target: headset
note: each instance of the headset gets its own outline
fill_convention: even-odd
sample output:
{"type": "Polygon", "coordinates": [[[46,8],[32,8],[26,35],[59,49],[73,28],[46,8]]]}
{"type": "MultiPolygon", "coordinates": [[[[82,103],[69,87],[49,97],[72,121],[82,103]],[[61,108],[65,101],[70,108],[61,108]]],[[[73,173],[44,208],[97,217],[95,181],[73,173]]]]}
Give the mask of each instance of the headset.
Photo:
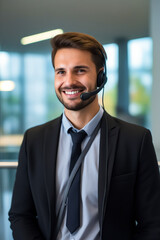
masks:
{"type": "Polygon", "coordinates": [[[102,51],[101,49],[100,51],[104,58],[104,70],[102,70],[98,73],[97,80],[97,89],[94,90],[90,92],[86,92],[81,94],[80,97],[82,101],[83,99],[83,101],[87,100],[91,97],[95,95],[101,91],[104,86],[107,82],[107,72],[106,61],[106,57],[102,51]]]}

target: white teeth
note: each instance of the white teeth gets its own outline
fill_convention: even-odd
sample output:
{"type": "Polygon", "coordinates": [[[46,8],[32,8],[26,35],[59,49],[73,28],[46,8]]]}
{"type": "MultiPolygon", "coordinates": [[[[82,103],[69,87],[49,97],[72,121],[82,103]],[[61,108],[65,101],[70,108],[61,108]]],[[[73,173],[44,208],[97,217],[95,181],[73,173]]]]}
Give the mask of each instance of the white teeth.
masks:
{"type": "Polygon", "coordinates": [[[65,93],[71,95],[76,94],[80,91],[65,91],[65,93]]]}

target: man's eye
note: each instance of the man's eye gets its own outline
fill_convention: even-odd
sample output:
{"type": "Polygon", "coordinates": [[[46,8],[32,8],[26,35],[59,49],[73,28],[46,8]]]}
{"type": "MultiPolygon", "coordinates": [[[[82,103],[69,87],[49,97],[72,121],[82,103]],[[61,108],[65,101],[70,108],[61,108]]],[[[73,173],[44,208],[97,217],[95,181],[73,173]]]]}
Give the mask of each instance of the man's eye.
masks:
{"type": "Polygon", "coordinates": [[[66,72],[62,70],[60,71],[58,71],[57,73],[58,75],[62,75],[66,72]]]}
{"type": "Polygon", "coordinates": [[[80,73],[84,73],[85,71],[85,69],[78,69],[77,72],[80,73]]]}

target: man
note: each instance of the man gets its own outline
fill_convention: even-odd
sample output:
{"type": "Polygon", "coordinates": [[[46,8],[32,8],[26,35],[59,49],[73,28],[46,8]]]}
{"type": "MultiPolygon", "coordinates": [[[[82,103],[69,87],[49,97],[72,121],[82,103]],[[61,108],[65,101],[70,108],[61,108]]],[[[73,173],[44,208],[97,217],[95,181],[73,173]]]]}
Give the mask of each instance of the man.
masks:
{"type": "Polygon", "coordinates": [[[55,71],[55,90],[58,98],[64,106],[64,112],[62,116],[43,125],[32,128],[25,133],[19,156],[19,161],[9,217],[15,240],[52,240],[59,239],[66,240],[70,239],[83,240],[160,240],[160,180],[157,162],[149,130],[112,117],[98,104],[98,98],[95,91],[98,85],[100,90],[106,81],[105,63],[106,55],[102,45],[89,35],[78,33],[64,33],[53,38],[51,42],[53,47],[52,56],[52,61],[55,71]],[[72,159],[78,158],[76,154],[80,147],[83,152],[88,142],[92,137],[95,128],[98,131],[75,177],[69,190],[63,219],[57,234],[57,216],[60,209],[68,179],[72,172],[72,159]],[[75,144],[73,135],[84,135],[81,143],[75,144]]]}

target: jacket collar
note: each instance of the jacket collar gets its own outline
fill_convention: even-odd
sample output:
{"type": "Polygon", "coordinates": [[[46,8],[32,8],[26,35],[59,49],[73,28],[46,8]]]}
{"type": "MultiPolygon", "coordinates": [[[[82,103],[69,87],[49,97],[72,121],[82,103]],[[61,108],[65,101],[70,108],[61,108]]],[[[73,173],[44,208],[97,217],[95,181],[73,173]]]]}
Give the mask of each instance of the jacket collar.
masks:
{"type": "Polygon", "coordinates": [[[100,230],[102,235],[102,228],[104,216],[107,206],[107,201],[109,193],[111,180],[112,172],[114,163],[116,148],[119,130],[119,127],[113,117],[112,117],[107,113],[105,111],[102,120],[101,130],[100,147],[100,157],[99,170],[98,191],[98,200],[99,216],[100,230]]]}

